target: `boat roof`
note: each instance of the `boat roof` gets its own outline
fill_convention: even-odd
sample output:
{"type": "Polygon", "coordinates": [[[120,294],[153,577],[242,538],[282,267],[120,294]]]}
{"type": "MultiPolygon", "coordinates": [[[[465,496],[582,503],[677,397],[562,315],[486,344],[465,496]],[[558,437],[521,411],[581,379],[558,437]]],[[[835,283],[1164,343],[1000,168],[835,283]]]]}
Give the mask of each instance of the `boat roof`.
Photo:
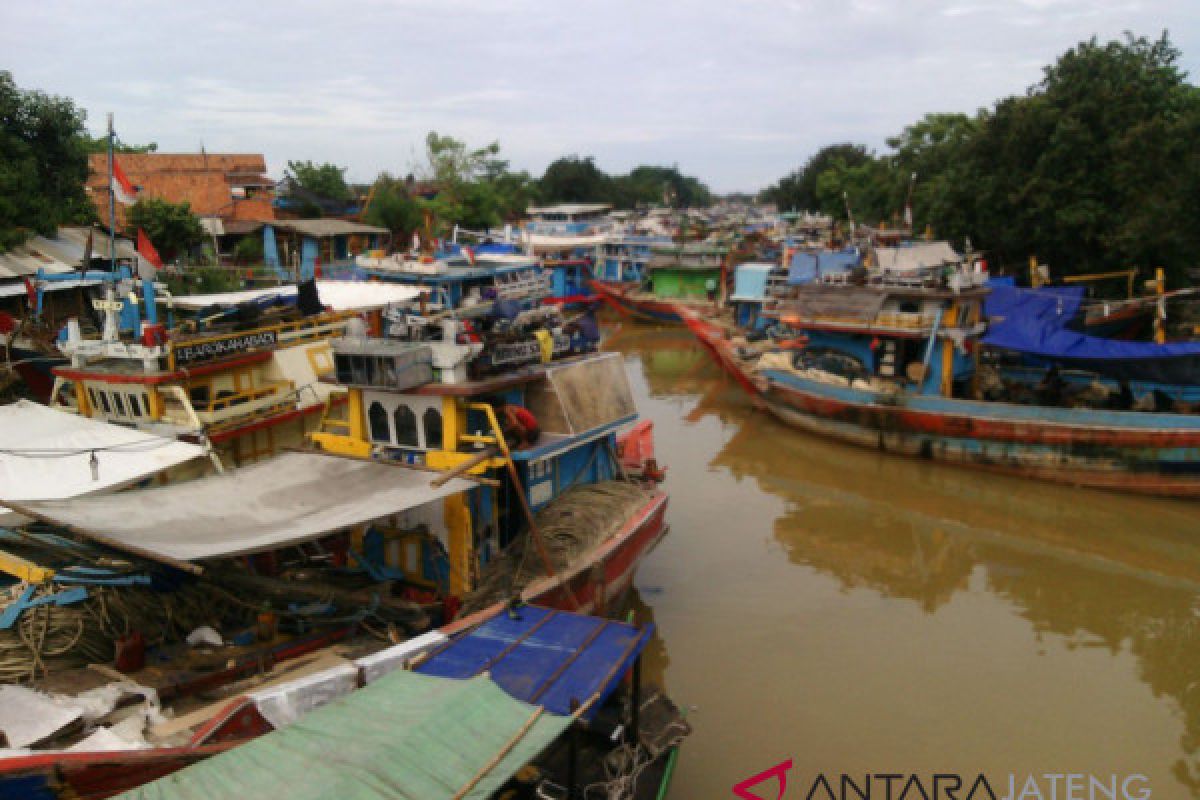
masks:
{"type": "Polygon", "coordinates": [[[554,714],[568,715],[588,704],[582,716],[591,717],[619,683],[652,636],[653,624],[641,629],[631,624],[539,607],[529,606],[498,614],[476,628],[456,638],[415,669],[425,675],[465,680],[485,674],[512,696],[527,703],[541,705],[554,714]]]}
{"type": "Polygon", "coordinates": [[[325,535],[397,513],[473,488],[475,482],[457,477],[436,488],[431,482],[437,474],[399,465],[307,452],[286,452],[271,459],[225,473],[156,488],[107,495],[29,502],[13,510],[68,529],[107,545],[153,559],[177,562],[248,554],[311,541],[325,535]]]}
{"type": "Polygon", "coordinates": [[[599,203],[566,203],[546,206],[533,206],[526,209],[529,215],[536,215],[553,213],[570,215],[574,214],[593,213],[606,211],[612,208],[611,204],[599,203]]]}
{"type": "MultiPolygon", "coordinates": [[[[318,295],[321,302],[337,311],[371,311],[411,301],[419,296],[419,291],[402,285],[360,281],[341,281],[325,280],[316,282],[318,295]]],[[[213,306],[230,306],[274,296],[295,297],[299,289],[293,285],[251,290],[185,296],[172,298],[172,306],[188,310],[199,310],[213,306]]]]}
{"type": "MultiPolygon", "coordinates": [[[[518,263],[509,263],[498,261],[491,263],[486,262],[473,266],[450,264],[446,269],[438,271],[422,271],[383,267],[371,267],[363,268],[364,272],[385,282],[403,284],[430,284],[434,285],[484,279],[499,275],[522,271],[536,271],[540,267],[535,261],[524,259],[518,263]]],[[[380,286],[379,282],[372,282],[367,285],[380,286]]]]}
{"type": "Polygon", "coordinates": [[[0,499],[16,502],[58,500],[123,488],[161,471],[203,456],[203,449],[198,446],[54,409],[23,399],[0,408],[0,499]],[[96,462],[95,472],[89,464],[94,454],[96,462]]]}
{"type": "Polygon", "coordinates": [[[307,714],[294,723],[125,794],[126,800],[185,800],[203,797],[268,797],[283,794],[295,800],[337,797],[358,800],[481,800],[493,796],[519,768],[533,760],[570,725],[570,718],[540,711],[511,697],[484,674],[469,680],[454,680],[398,670],[307,714]]]}

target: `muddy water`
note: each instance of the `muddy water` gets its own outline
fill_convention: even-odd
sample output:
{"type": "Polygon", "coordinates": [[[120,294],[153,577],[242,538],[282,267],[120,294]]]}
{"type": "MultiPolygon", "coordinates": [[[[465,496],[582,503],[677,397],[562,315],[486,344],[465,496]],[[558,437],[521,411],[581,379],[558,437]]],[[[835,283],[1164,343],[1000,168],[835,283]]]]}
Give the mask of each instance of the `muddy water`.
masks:
{"type": "MultiPolygon", "coordinates": [[[[815,775],[985,773],[999,798],[1015,773],[1019,785],[1030,774],[1146,775],[1154,799],[1200,796],[1200,504],[1056,487],[966,471],[846,446],[794,432],[754,409],[683,331],[614,324],[606,347],[624,353],[642,413],[654,420],[660,461],[668,465],[672,533],[641,567],[637,580],[639,612],[659,626],[646,666],[680,704],[693,705],[695,732],[681,755],[672,798],[731,798],[733,784],[790,758],[794,764],[785,798],[806,797],[815,775]]],[[[762,784],[761,796],[775,798],[778,784],[762,784]]],[[[1051,780],[1039,778],[1040,796],[1050,797],[1051,780]]]]}

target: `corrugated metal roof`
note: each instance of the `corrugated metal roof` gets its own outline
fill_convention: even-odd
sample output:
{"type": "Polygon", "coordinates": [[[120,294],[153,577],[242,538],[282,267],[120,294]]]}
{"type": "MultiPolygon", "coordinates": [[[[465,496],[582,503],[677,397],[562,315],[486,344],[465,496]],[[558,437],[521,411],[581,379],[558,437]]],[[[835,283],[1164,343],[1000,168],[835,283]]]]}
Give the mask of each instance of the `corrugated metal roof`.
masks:
{"type": "MultiPolygon", "coordinates": [[[[62,274],[79,270],[86,244],[89,231],[93,234],[92,257],[101,259],[109,257],[109,238],[103,231],[90,229],[86,227],[64,227],[59,229],[55,237],[36,236],[9,251],[0,254],[0,279],[11,279],[35,276],[39,269],[51,274],[62,274]]],[[[140,267],[144,266],[143,261],[130,240],[118,237],[116,250],[119,259],[137,259],[140,267]]]]}

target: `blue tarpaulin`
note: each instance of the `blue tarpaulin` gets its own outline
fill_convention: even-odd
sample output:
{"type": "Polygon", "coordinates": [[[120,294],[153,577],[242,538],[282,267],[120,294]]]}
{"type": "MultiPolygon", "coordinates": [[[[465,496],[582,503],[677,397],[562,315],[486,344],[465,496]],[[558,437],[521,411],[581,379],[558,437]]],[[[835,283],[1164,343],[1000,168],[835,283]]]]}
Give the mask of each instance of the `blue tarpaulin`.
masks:
{"type": "Polygon", "coordinates": [[[838,251],[822,251],[818,253],[803,251],[794,254],[789,265],[788,284],[795,285],[812,283],[821,276],[849,272],[860,263],[861,256],[855,249],[838,251]]]}
{"type": "Polygon", "coordinates": [[[616,686],[652,635],[653,625],[641,629],[626,623],[537,607],[529,606],[498,615],[459,638],[419,666],[415,671],[432,676],[463,679],[487,672],[493,681],[517,700],[544,707],[550,712],[567,715],[599,694],[590,710],[594,713],[616,686]]]}
{"type": "Polygon", "coordinates": [[[1122,341],[1090,336],[1065,327],[1078,312],[1083,292],[1081,287],[1044,287],[1036,290],[993,285],[985,301],[988,329],[982,341],[991,346],[1057,361],[1067,362],[1118,378],[1166,383],[1194,383],[1200,381],[1196,369],[1200,364],[1200,342],[1163,343],[1122,341]]]}

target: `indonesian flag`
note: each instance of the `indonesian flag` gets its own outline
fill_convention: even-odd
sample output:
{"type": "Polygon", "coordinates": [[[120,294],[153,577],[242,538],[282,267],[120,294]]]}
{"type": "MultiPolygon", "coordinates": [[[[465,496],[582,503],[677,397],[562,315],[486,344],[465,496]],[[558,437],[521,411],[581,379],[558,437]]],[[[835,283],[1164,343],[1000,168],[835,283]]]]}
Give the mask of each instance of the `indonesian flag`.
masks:
{"type": "Polygon", "coordinates": [[[118,161],[113,157],[113,170],[111,187],[116,201],[124,205],[131,205],[136,202],[135,189],[120,167],[118,161]]]}
{"type": "Polygon", "coordinates": [[[159,269],[163,269],[163,263],[157,251],[143,229],[139,228],[137,234],[137,251],[141,255],[149,262],[159,269]]]}

